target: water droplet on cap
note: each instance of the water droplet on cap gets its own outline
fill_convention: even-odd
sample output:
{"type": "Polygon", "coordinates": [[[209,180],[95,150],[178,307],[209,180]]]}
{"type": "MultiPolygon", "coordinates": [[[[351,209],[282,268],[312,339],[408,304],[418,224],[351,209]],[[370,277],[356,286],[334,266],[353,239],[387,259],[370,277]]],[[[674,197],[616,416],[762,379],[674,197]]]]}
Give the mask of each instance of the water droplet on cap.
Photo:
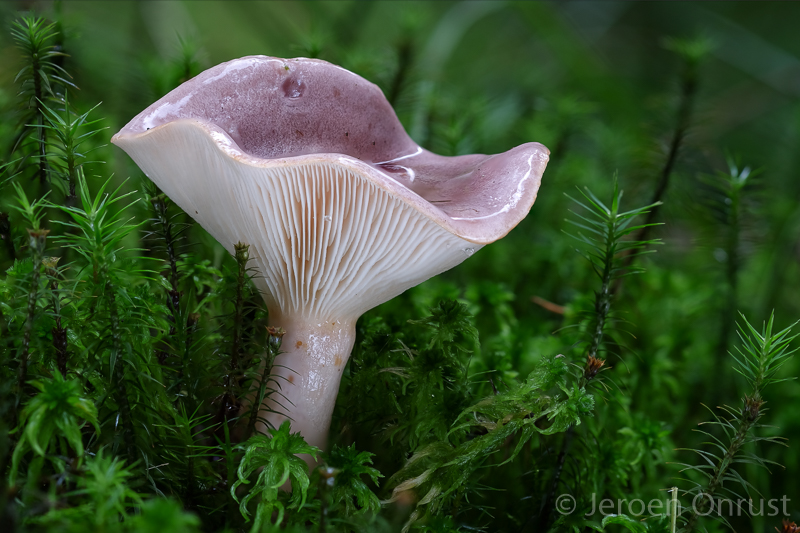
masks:
{"type": "Polygon", "coordinates": [[[282,88],[285,97],[293,99],[302,97],[303,93],[306,88],[306,84],[300,80],[298,77],[292,76],[283,81],[282,88]]]}

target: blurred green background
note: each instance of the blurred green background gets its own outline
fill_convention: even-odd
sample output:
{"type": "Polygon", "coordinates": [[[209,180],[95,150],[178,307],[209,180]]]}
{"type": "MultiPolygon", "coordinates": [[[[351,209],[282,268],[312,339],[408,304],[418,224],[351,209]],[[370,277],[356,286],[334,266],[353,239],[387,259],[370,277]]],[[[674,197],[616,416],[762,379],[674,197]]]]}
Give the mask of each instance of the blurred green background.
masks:
{"type": "MultiPolygon", "coordinates": [[[[701,442],[690,430],[709,415],[700,404],[736,403],[740,388],[726,353],[735,346],[734,322],[737,310],[758,325],[774,310],[781,328],[800,318],[800,175],[800,38],[800,2],[449,2],[67,1],[61,2],[2,2],[0,11],[5,29],[20,11],[34,9],[43,15],[61,14],[66,65],[79,89],[77,107],[83,111],[102,101],[97,113],[108,127],[104,142],[132,117],[189,75],[227,60],[253,54],[318,57],[351,70],[381,86],[410,135],[423,146],[442,155],[501,152],[526,141],[543,142],[552,152],[537,201],[528,217],[504,239],[484,249],[469,261],[370,313],[389,317],[403,308],[424,309],[443,296],[462,298],[476,315],[486,369],[525,376],[536,357],[571,351],[570,339],[552,332],[577,322],[577,311],[586,308],[597,285],[593,273],[574,251],[576,243],[564,233],[578,186],[609,200],[616,174],[629,208],[652,201],[685,105],[686,125],[656,220],[665,224],[652,232],[665,243],[641,262],[647,273],[628,279],[618,295],[625,345],[609,360],[615,385],[593,423],[612,432],[627,426],[667,428],[669,445],[656,460],[659,477],[650,481],[665,488],[676,471],[666,460],[692,460],[671,450],[701,442]],[[729,159],[760,173],[746,187],[735,225],[713,176],[728,172],[729,159]],[[686,42],[709,49],[694,63],[687,59],[686,42]],[[533,301],[533,296],[566,307],[565,314],[554,313],[533,301]],[[181,71],[182,53],[194,54],[192,72],[181,71]],[[609,404],[626,414],[606,416],[609,404]]],[[[773,388],[767,398],[771,430],[789,438],[789,448],[769,447],[759,452],[785,466],[768,473],[749,468],[750,479],[767,498],[785,495],[800,503],[800,385],[789,381],[773,388]]],[[[6,31],[0,33],[0,110],[9,114],[15,99],[13,79],[21,63],[6,31]]],[[[122,151],[105,145],[93,156],[111,164],[117,180],[133,177],[127,186],[135,189],[142,174],[122,151]]],[[[191,237],[217,265],[231,259],[195,226],[191,237]]],[[[755,518],[752,527],[762,531],[777,525],[755,518]]],[[[786,367],[785,376],[798,375],[800,360],[786,367]]],[[[0,137],[13,127],[4,120],[0,137]]],[[[109,166],[89,166],[107,174],[109,166]]]]}

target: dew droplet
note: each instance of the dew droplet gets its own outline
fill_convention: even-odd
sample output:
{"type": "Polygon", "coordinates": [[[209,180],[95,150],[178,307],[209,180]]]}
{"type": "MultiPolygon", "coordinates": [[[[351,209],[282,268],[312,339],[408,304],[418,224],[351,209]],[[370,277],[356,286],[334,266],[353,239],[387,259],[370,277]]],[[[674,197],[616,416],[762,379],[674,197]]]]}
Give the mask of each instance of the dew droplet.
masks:
{"type": "Polygon", "coordinates": [[[401,173],[406,172],[406,167],[399,165],[392,164],[388,163],[377,163],[376,166],[389,173],[401,173]]]}
{"type": "Polygon", "coordinates": [[[463,250],[467,257],[469,257],[473,255],[475,251],[473,248],[466,248],[463,250]]]}
{"type": "Polygon", "coordinates": [[[405,174],[405,178],[412,182],[414,181],[415,175],[415,171],[411,168],[404,166],[395,164],[387,163],[377,163],[376,166],[385,171],[389,173],[396,174],[405,174]]]}
{"type": "Polygon", "coordinates": [[[306,84],[301,81],[298,77],[292,76],[283,81],[282,88],[285,97],[293,99],[300,98],[305,90],[306,84]]]}

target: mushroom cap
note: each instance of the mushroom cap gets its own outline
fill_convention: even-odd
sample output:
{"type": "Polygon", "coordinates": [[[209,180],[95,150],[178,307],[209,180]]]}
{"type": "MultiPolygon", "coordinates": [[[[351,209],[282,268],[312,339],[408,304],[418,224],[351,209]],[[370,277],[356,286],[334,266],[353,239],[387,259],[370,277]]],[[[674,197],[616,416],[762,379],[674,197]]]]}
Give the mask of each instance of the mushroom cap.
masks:
{"type": "Polygon", "coordinates": [[[217,65],[177,88],[132,119],[111,141],[125,150],[152,180],[229,251],[240,241],[251,245],[250,253],[263,277],[257,280],[272,311],[320,317],[354,317],[464,260],[482,246],[504,236],[527,215],[536,197],[550,151],[538,143],[528,143],[501,154],[442,157],[422,149],[410,139],[378,87],[351,72],[320,60],[252,56],[217,65]]]}

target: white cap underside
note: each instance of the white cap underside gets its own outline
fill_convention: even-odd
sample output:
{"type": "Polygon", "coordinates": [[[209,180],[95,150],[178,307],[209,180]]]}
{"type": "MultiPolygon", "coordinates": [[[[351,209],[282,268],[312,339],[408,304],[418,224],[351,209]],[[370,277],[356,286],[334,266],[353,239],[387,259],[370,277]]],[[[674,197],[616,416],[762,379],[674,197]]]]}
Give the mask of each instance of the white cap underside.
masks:
{"type": "Polygon", "coordinates": [[[451,233],[352,169],[332,162],[313,162],[263,168],[242,164],[221,151],[207,146],[212,141],[197,128],[189,128],[184,135],[160,135],[158,130],[123,146],[145,172],[162,190],[205,228],[231,253],[236,242],[249,243],[251,262],[264,278],[256,280],[270,308],[285,314],[325,319],[357,316],[423,281],[460,263],[481,247],[451,233]]]}

